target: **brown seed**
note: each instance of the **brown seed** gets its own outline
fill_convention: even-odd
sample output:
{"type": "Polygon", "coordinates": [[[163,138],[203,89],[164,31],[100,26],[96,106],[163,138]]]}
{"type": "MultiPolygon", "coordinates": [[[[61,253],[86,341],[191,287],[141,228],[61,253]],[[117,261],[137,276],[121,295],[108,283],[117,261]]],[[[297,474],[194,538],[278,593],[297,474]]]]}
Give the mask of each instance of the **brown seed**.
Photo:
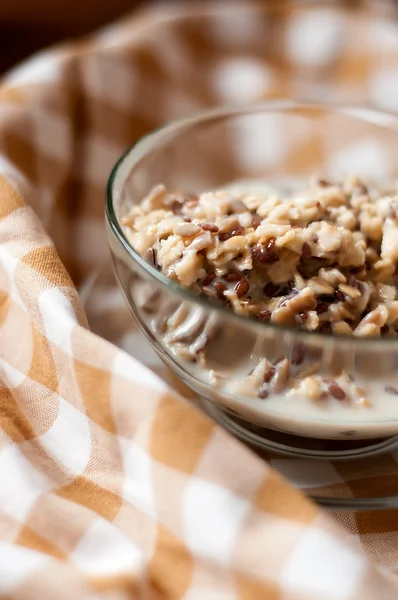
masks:
{"type": "Polygon", "coordinates": [[[331,184],[328,180],[324,179],[318,179],[317,183],[319,187],[330,187],[331,185],[331,184]]]}
{"type": "Polygon", "coordinates": [[[236,236],[240,236],[245,234],[245,228],[241,226],[239,226],[231,232],[231,236],[233,237],[236,236]]]}
{"type": "Polygon", "coordinates": [[[354,274],[360,273],[360,272],[366,268],[365,265],[359,265],[361,266],[353,267],[351,269],[351,273],[354,274]]]}
{"type": "Polygon", "coordinates": [[[328,305],[324,303],[320,302],[319,302],[316,307],[315,310],[318,314],[326,312],[328,309],[328,305]]]}
{"type": "Polygon", "coordinates": [[[219,230],[218,226],[214,224],[210,223],[205,223],[201,225],[201,226],[204,231],[209,231],[213,233],[217,233],[219,230]]]}
{"type": "Polygon", "coordinates": [[[254,229],[258,229],[256,228],[261,224],[262,218],[256,213],[255,213],[252,218],[252,225],[254,229]]]}
{"type": "Polygon", "coordinates": [[[253,260],[265,264],[271,264],[279,261],[279,257],[277,255],[272,249],[276,243],[270,239],[266,246],[258,245],[254,247],[251,251],[253,260]]]}
{"type": "Polygon", "coordinates": [[[185,222],[189,223],[192,222],[191,218],[187,217],[184,217],[183,221],[184,219],[184,223],[185,222]]]}
{"type": "Polygon", "coordinates": [[[258,245],[254,246],[251,250],[252,259],[258,261],[260,260],[261,254],[264,249],[259,243],[258,245]]]}
{"type": "Polygon", "coordinates": [[[299,365],[303,363],[305,353],[304,352],[304,346],[301,344],[297,344],[293,347],[291,359],[293,365],[299,365]]]}
{"type": "Polygon", "coordinates": [[[331,323],[328,321],[326,321],[320,326],[319,331],[319,332],[324,333],[330,333],[331,331],[331,323]]]}
{"type": "Polygon", "coordinates": [[[389,393],[394,395],[398,395],[398,389],[396,388],[391,386],[387,386],[386,388],[385,386],[385,391],[389,393]]]}
{"type": "Polygon", "coordinates": [[[222,299],[224,299],[224,293],[227,289],[227,288],[224,283],[223,283],[219,281],[214,286],[215,289],[219,298],[222,299]]]}
{"type": "Polygon", "coordinates": [[[277,254],[273,252],[270,252],[266,254],[263,256],[261,263],[262,262],[266,264],[271,264],[275,263],[279,261],[279,258],[277,254]]]}
{"type": "Polygon", "coordinates": [[[266,309],[262,309],[258,315],[258,319],[259,318],[265,321],[269,321],[271,317],[272,314],[270,310],[266,309]]]}
{"type": "Polygon", "coordinates": [[[273,238],[269,238],[268,242],[263,246],[259,244],[253,248],[252,247],[252,252],[253,258],[262,262],[272,262],[271,256],[277,256],[273,251],[275,247],[276,238],[272,237],[273,238]]]}
{"type": "Polygon", "coordinates": [[[216,278],[216,273],[214,272],[210,272],[212,273],[208,273],[206,277],[204,279],[202,283],[203,286],[207,286],[211,284],[214,279],[216,278]]]}
{"type": "Polygon", "coordinates": [[[269,395],[269,391],[265,389],[264,389],[259,392],[258,397],[261,399],[266,399],[269,395]]]}
{"type": "Polygon", "coordinates": [[[230,233],[220,233],[219,236],[219,240],[222,242],[227,240],[231,238],[232,237],[230,233]]]}
{"type": "Polygon", "coordinates": [[[319,211],[321,208],[321,204],[318,200],[316,203],[316,207],[318,208],[319,211]]]}
{"type": "Polygon", "coordinates": [[[306,242],[305,242],[302,247],[302,257],[305,259],[307,259],[311,257],[311,249],[308,243],[306,242]]]}
{"type": "Polygon", "coordinates": [[[368,194],[368,189],[364,184],[360,183],[355,186],[354,191],[359,194],[362,195],[368,194]]]}
{"type": "Polygon", "coordinates": [[[265,295],[271,298],[275,297],[277,294],[280,288],[280,286],[271,282],[270,282],[264,286],[263,290],[265,295]]]}
{"type": "Polygon", "coordinates": [[[323,294],[319,296],[318,301],[324,303],[328,305],[334,302],[335,300],[335,294],[323,294]]]}
{"type": "Polygon", "coordinates": [[[264,382],[267,383],[271,380],[275,373],[275,369],[274,367],[270,365],[267,369],[264,375],[264,382]]]}
{"type": "Polygon", "coordinates": [[[236,285],[234,289],[238,297],[239,298],[243,297],[249,290],[249,284],[247,280],[240,280],[236,285]]]}
{"type": "Polygon", "coordinates": [[[231,271],[223,275],[223,279],[228,282],[236,282],[241,280],[242,276],[242,274],[238,271],[231,271]]]}
{"type": "Polygon", "coordinates": [[[181,212],[183,205],[182,203],[176,200],[172,202],[170,206],[171,211],[175,214],[179,214],[181,212]]]}
{"type": "Polygon", "coordinates": [[[312,238],[313,243],[318,243],[319,239],[317,234],[314,234],[312,238]]]}
{"type": "Polygon", "coordinates": [[[349,285],[354,288],[357,288],[358,286],[358,282],[354,276],[352,275],[351,274],[348,278],[348,285],[349,285]]]}
{"type": "Polygon", "coordinates": [[[329,382],[328,388],[330,393],[335,399],[340,400],[344,400],[346,396],[346,395],[343,389],[334,381],[333,380],[330,384],[329,382]]]}

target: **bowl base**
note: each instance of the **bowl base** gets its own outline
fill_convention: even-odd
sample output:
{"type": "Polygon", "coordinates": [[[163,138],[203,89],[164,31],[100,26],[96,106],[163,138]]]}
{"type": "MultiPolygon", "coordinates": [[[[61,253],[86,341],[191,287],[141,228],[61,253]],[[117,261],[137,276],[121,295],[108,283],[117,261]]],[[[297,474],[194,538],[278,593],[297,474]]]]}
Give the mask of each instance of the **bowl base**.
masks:
{"type": "Polygon", "coordinates": [[[202,397],[201,407],[209,416],[235,436],[250,446],[257,450],[298,458],[310,458],[328,460],[344,460],[374,456],[393,449],[393,447],[398,446],[398,435],[384,438],[357,440],[332,440],[308,438],[270,429],[238,417],[226,409],[223,409],[202,397]]]}
{"type": "MultiPolygon", "coordinates": [[[[206,400],[202,397],[199,407],[196,399],[191,401],[226,429],[253,449],[295,486],[299,487],[314,501],[328,511],[347,511],[351,513],[360,511],[398,509],[398,484],[394,484],[395,469],[391,466],[396,464],[394,448],[398,445],[397,436],[382,439],[364,440],[345,439],[336,441],[307,438],[277,431],[248,422],[206,400]],[[369,489],[374,489],[377,495],[373,497],[368,497],[369,489]],[[373,488],[371,481],[376,478],[373,488]]],[[[91,274],[81,292],[91,329],[131,354],[138,360],[145,362],[151,358],[147,365],[152,368],[157,358],[145,339],[137,340],[137,331],[121,294],[115,287],[114,275],[108,266],[91,274]]],[[[184,375],[170,362],[169,367],[184,380],[184,375]]],[[[196,392],[201,396],[201,389],[196,392]]]]}

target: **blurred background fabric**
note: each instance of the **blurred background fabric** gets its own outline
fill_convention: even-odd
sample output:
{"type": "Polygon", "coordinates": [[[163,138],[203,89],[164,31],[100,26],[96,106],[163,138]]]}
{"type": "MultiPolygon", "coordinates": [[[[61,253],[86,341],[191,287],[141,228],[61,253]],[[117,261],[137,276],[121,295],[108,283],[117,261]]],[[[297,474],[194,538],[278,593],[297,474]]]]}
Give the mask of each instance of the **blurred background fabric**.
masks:
{"type": "MultiPolygon", "coordinates": [[[[145,6],[156,4],[166,4],[165,0],[107,0],[69,0],[65,2],[61,0],[1,0],[0,5],[0,74],[35,51],[64,39],[77,37],[88,33],[119,17],[129,11],[145,6]]],[[[333,5],[342,4],[348,6],[356,6],[364,3],[363,0],[334,0],[333,5]]],[[[191,0],[180,0],[183,5],[191,4],[191,0]]],[[[325,3],[325,0],[313,0],[314,4],[325,3]]],[[[210,2],[205,0],[202,4],[209,3],[215,5],[218,1],[210,2]]],[[[389,0],[390,5],[396,4],[395,0],[389,0]]],[[[230,4],[235,4],[237,0],[230,0],[230,4]]],[[[377,0],[381,4],[385,0],[377,0]]],[[[298,4],[303,0],[296,0],[298,4]]],[[[261,0],[265,4],[267,0],[261,0]]]]}

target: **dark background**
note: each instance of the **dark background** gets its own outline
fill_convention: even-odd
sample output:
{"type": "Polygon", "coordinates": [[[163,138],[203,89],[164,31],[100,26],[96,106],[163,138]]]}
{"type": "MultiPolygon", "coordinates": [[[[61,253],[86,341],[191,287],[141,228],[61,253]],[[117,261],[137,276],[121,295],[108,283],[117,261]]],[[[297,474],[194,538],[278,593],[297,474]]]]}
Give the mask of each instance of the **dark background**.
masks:
{"type": "Polygon", "coordinates": [[[0,0],[0,73],[8,69],[17,62],[41,48],[55,43],[60,40],[83,35],[115,19],[124,13],[146,3],[138,0],[0,0]]]}

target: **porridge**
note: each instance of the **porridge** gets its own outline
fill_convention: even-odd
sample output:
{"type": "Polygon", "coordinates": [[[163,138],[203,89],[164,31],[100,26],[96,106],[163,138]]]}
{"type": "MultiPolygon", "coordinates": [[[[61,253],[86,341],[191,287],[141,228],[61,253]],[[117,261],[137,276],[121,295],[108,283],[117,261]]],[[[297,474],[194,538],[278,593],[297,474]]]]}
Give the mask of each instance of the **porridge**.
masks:
{"type": "MultiPolygon", "coordinates": [[[[197,295],[208,298],[243,316],[267,323],[327,334],[365,338],[381,337],[395,339],[398,334],[398,191],[385,190],[368,184],[355,177],[348,177],[343,181],[311,180],[305,185],[255,185],[243,182],[196,196],[168,190],[159,184],[121,220],[133,248],[164,275],[197,295]]],[[[341,410],[342,406],[369,413],[377,394],[378,405],[386,410],[393,404],[398,417],[398,381],[354,381],[347,364],[335,365],[333,375],[323,373],[316,353],[306,353],[303,345],[295,342],[288,356],[263,356],[260,342],[257,349],[239,350],[239,361],[233,339],[234,331],[219,331],[216,312],[208,318],[200,308],[193,310],[183,304],[156,316],[155,329],[171,352],[191,365],[191,370],[201,370],[214,388],[268,403],[283,402],[293,410],[304,410],[295,399],[302,398],[309,411],[314,404],[327,404],[330,410],[341,410]],[[229,355],[224,349],[224,370],[217,368],[217,356],[222,348],[230,348],[229,355]]]]}

